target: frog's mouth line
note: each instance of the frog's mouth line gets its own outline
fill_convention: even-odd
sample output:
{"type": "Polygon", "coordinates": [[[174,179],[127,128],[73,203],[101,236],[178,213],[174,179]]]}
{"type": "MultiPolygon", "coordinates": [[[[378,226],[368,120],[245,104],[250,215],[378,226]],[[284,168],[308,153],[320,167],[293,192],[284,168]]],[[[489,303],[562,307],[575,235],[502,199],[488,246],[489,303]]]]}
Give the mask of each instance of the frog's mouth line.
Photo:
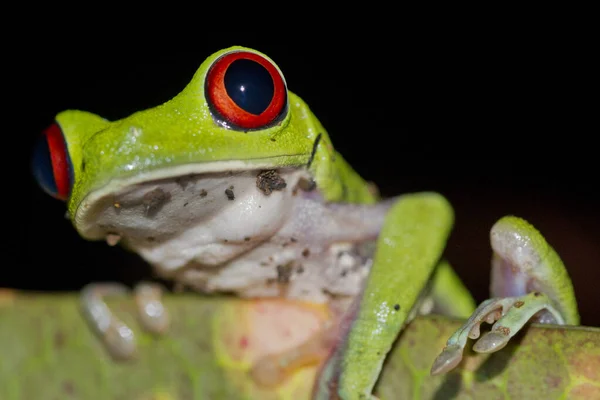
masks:
{"type": "Polygon", "coordinates": [[[280,155],[267,158],[263,158],[240,160],[215,161],[184,164],[176,166],[168,166],[150,171],[136,173],[135,175],[117,179],[112,179],[103,185],[92,190],[80,203],[77,207],[75,213],[72,218],[77,228],[81,222],[86,220],[87,212],[96,202],[105,197],[120,192],[128,187],[150,181],[174,178],[190,175],[195,175],[205,173],[224,172],[228,171],[235,172],[253,170],[283,168],[308,168],[308,163],[313,157],[308,153],[303,154],[285,155],[280,155]],[[301,157],[306,159],[300,162],[296,161],[301,157]],[[293,160],[296,162],[289,162],[293,160]]]}

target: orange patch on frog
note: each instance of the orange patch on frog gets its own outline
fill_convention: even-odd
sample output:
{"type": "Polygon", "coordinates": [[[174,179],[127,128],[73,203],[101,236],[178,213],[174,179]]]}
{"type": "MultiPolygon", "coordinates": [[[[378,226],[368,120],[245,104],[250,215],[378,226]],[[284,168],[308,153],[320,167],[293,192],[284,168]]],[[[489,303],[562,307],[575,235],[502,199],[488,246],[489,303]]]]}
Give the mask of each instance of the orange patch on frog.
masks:
{"type": "Polygon", "coordinates": [[[235,362],[251,363],[259,358],[269,354],[278,353],[300,345],[322,329],[323,325],[329,320],[330,314],[326,305],[322,305],[284,300],[267,300],[242,300],[226,307],[219,316],[217,331],[218,337],[214,339],[220,341],[226,354],[235,362]]]}
{"type": "Polygon", "coordinates": [[[313,381],[318,365],[318,361],[306,366],[275,388],[264,388],[255,383],[249,373],[254,363],[268,355],[277,354],[297,347],[319,332],[330,319],[331,315],[326,305],[277,299],[263,299],[259,300],[241,300],[225,304],[215,316],[213,338],[218,360],[235,386],[239,387],[240,391],[262,398],[268,398],[277,392],[279,397],[285,392],[284,398],[304,398],[310,391],[311,385],[307,383],[313,381]]]}

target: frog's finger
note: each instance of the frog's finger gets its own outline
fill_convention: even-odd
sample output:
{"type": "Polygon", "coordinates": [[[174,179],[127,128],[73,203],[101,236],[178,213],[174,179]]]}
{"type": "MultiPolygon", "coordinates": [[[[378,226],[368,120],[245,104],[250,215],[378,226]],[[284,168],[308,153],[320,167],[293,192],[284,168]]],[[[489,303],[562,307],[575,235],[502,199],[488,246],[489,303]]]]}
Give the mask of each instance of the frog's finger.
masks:
{"type": "Polygon", "coordinates": [[[473,350],[482,353],[489,353],[501,350],[516,333],[521,330],[528,321],[536,314],[541,311],[549,312],[555,324],[563,324],[564,320],[558,311],[552,306],[549,297],[537,291],[524,296],[507,298],[499,298],[489,299],[483,302],[464,325],[450,337],[445,348],[433,363],[431,374],[436,375],[450,371],[458,365],[462,359],[462,354],[468,338],[475,339],[480,338],[480,324],[484,322],[491,323],[497,321],[493,326],[490,332],[485,333],[473,346],[473,350]]]}
{"type": "Polygon", "coordinates": [[[469,337],[473,335],[479,336],[479,326],[483,321],[488,319],[501,305],[498,301],[500,299],[490,299],[483,302],[475,311],[465,324],[448,339],[446,346],[434,362],[431,371],[431,375],[436,375],[450,371],[458,365],[462,359],[463,351],[469,337]]]}
{"type": "MultiPolygon", "coordinates": [[[[130,291],[125,285],[114,283],[96,283],[87,285],[82,291],[81,296],[82,309],[85,316],[92,328],[99,337],[110,355],[116,360],[126,360],[135,357],[136,343],[133,331],[123,322],[112,313],[104,300],[105,297],[127,295],[130,291]]],[[[143,282],[135,286],[135,299],[138,310],[138,316],[143,329],[154,334],[163,334],[169,328],[169,316],[160,299],[163,290],[159,284],[143,282]]]]}
{"type": "Polygon", "coordinates": [[[115,359],[124,360],[134,357],[136,350],[136,346],[134,334],[132,330],[112,313],[104,301],[104,297],[108,296],[123,295],[127,294],[129,290],[125,285],[114,283],[95,283],[85,286],[81,293],[81,301],[83,312],[86,318],[94,331],[100,338],[110,355],[115,359]]]}
{"type": "Polygon", "coordinates": [[[473,350],[482,353],[488,353],[497,351],[504,347],[511,337],[512,337],[536,314],[541,311],[545,311],[550,313],[556,324],[564,324],[564,320],[558,311],[552,306],[552,302],[546,295],[539,292],[535,292],[524,296],[504,300],[510,300],[511,305],[506,313],[493,325],[492,329],[481,337],[473,346],[473,350]]]}
{"type": "Polygon", "coordinates": [[[138,309],[138,314],[142,327],[147,331],[156,334],[163,334],[169,329],[169,316],[167,310],[161,302],[161,297],[163,289],[160,285],[153,283],[143,282],[135,286],[135,298],[138,309]]]}

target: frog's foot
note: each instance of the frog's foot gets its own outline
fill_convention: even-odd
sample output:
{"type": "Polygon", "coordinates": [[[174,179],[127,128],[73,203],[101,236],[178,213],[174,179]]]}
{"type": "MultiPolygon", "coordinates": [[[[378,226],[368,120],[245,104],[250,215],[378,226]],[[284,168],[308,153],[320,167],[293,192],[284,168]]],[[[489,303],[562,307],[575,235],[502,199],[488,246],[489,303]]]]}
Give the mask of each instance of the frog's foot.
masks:
{"type": "Polygon", "coordinates": [[[250,371],[253,380],[258,384],[265,387],[273,387],[278,385],[290,376],[294,374],[298,369],[306,366],[318,364],[326,358],[332,346],[335,332],[333,328],[329,327],[324,327],[304,342],[293,348],[279,353],[266,355],[255,362],[250,371]]]}
{"type": "MultiPolygon", "coordinates": [[[[135,357],[136,347],[135,336],[131,329],[111,312],[104,300],[105,297],[128,295],[129,290],[125,285],[114,283],[96,283],[87,285],[82,291],[81,298],[83,312],[94,331],[99,337],[110,355],[116,360],[127,360],[135,357]]],[[[168,315],[160,300],[162,289],[158,284],[142,283],[135,287],[134,292],[140,323],[146,331],[157,334],[162,334],[167,330],[169,323],[168,315]]]]}
{"type": "Polygon", "coordinates": [[[520,218],[509,216],[501,219],[492,227],[490,238],[494,254],[492,260],[491,299],[484,301],[462,327],[450,337],[445,348],[435,361],[431,370],[432,375],[448,372],[461,361],[464,348],[468,338],[479,339],[473,346],[473,350],[480,353],[490,353],[502,349],[515,334],[524,327],[528,321],[558,324],[578,324],[578,315],[573,290],[565,268],[559,257],[535,228],[520,218]],[[480,326],[483,321],[493,324],[491,331],[480,337],[480,326]]]}
{"type": "Polygon", "coordinates": [[[539,292],[534,292],[523,296],[491,299],[484,301],[462,327],[450,337],[444,349],[434,362],[431,371],[432,375],[445,373],[456,367],[462,359],[463,351],[468,339],[480,339],[473,345],[473,350],[480,353],[491,353],[502,349],[515,334],[522,329],[531,318],[540,312],[549,312],[555,323],[564,324],[563,319],[558,311],[552,306],[549,297],[539,292]],[[493,325],[490,331],[480,337],[480,326],[484,321],[493,325]]]}

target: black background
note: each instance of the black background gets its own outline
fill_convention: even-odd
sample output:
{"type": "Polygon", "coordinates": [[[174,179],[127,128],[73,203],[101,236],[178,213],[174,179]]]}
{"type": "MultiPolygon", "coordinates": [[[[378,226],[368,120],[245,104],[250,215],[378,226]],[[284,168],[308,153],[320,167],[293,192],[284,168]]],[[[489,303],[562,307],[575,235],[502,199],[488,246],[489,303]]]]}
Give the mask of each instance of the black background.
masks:
{"type": "MultiPolygon", "coordinates": [[[[67,108],[85,109],[113,120],[168,100],[183,88],[204,58],[216,50],[235,44],[253,47],[271,56],[283,71],[290,89],[302,97],[325,126],[338,150],[366,178],[376,182],[384,195],[432,189],[445,194],[456,207],[456,225],[446,253],[479,302],[486,298],[489,279],[489,227],[505,213],[523,216],[539,228],[563,257],[572,275],[584,324],[600,325],[598,306],[600,221],[596,145],[597,127],[597,92],[590,91],[589,50],[576,47],[570,39],[546,33],[510,39],[502,35],[482,38],[475,34],[457,37],[450,31],[427,35],[425,30],[408,34],[367,33],[361,29],[310,36],[281,31],[264,35],[205,30],[196,35],[149,37],[145,34],[114,40],[104,38],[93,40],[75,29],[60,35],[49,21],[33,40],[18,45],[20,50],[3,62],[11,71],[4,74],[9,104],[6,117],[14,126],[3,133],[13,139],[5,141],[5,210],[7,231],[4,242],[9,256],[0,275],[0,286],[50,291],[77,290],[90,281],[116,280],[131,284],[149,274],[149,268],[135,255],[101,242],[86,242],[79,237],[64,216],[64,205],[41,192],[30,174],[29,161],[33,140],[52,120],[55,113],[67,108]]],[[[112,25],[113,30],[136,32],[138,25],[112,25]]]]}

